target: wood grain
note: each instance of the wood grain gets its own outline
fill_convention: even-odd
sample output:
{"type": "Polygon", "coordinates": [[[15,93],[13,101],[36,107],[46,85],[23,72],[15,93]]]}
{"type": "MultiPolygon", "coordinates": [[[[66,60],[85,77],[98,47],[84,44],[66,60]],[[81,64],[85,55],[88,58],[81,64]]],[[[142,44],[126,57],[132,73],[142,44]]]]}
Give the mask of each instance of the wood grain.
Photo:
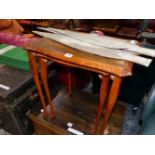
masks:
{"type": "Polygon", "coordinates": [[[107,99],[107,106],[106,108],[104,120],[100,131],[101,133],[101,134],[105,131],[106,127],[111,115],[115,104],[119,93],[120,85],[122,81],[123,80],[119,77],[114,77],[114,81],[113,79],[112,85],[109,92],[107,99]]]}
{"type": "Polygon", "coordinates": [[[104,104],[105,103],[108,92],[108,90],[109,78],[110,78],[108,74],[107,76],[103,76],[102,79],[100,88],[100,92],[99,101],[98,110],[96,118],[95,126],[93,132],[93,134],[96,134],[98,128],[99,122],[100,121],[102,112],[103,112],[104,104]]]}
{"type": "MultiPolygon", "coordinates": [[[[114,75],[114,81],[110,90],[110,92],[108,96],[107,108],[105,113],[105,117],[102,129],[105,130],[111,115],[119,92],[120,82],[121,84],[122,77],[129,76],[131,76],[132,63],[131,63],[124,61],[113,59],[106,58],[102,57],[92,54],[80,51],[63,45],[57,42],[46,39],[44,38],[29,44],[24,47],[29,50],[30,54],[31,52],[35,61],[35,57],[37,57],[42,60],[43,59],[54,61],[65,65],[71,67],[75,67],[84,69],[94,71],[103,75],[103,77],[109,73],[110,75],[114,75]]],[[[89,114],[83,116],[87,119],[86,124],[89,119],[93,120],[94,123],[96,119],[96,123],[95,130],[97,130],[101,114],[105,98],[108,88],[107,89],[108,81],[105,86],[101,84],[100,103],[98,110],[93,111],[89,111],[89,114]],[[93,115],[94,113],[95,118],[93,119],[88,115],[93,115]],[[98,111],[97,118],[96,117],[96,111],[98,111]],[[107,91],[104,94],[103,91],[107,91]]],[[[64,121],[69,119],[70,117],[69,110],[65,117],[61,117],[63,113],[61,109],[62,105],[61,100],[58,100],[61,106],[59,108],[59,112],[56,112],[56,119],[58,119],[61,121],[65,120],[64,121]]],[[[45,62],[41,63],[42,74],[45,72],[45,75],[42,75],[42,79],[43,78],[47,76],[46,75],[45,68],[45,62]]],[[[93,129],[92,125],[89,127],[85,127],[86,123],[83,127],[83,130],[88,128],[92,130],[93,129]]],[[[33,72],[33,77],[37,77],[37,72],[33,72]]],[[[74,115],[75,122],[79,121],[78,120],[77,116],[74,115]]],[[[80,124],[85,121],[84,120],[83,121],[81,117],[79,124],[80,124]]],[[[35,64],[35,71],[37,67],[37,64],[35,64]]],[[[81,106],[77,108],[83,108],[83,105],[81,105],[81,106]]],[[[66,110],[70,109],[65,106],[66,110]]],[[[42,94],[40,93],[40,97],[42,97],[42,94]]],[[[90,101],[85,101],[86,103],[90,101]]],[[[41,113],[40,117],[43,115],[41,113]]],[[[106,82],[109,79],[107,78],[106,82]]],[[[44,109],[46,108],[43,105],[44,109]]],[[[69,99],[67,102],[69,103],[69,99]]],[[[32,59],[32,57],[29,58],[32,59]]],[[[63,100],[65,100],[64,97],[63,100]]],[[[41,102],[43,101],[42,99],[41,102]]],[[[88,110],[87,108],[86,111],[88,110]]],[[[60,121],[55,121],[58,122],[60,121]]]]}
{"type": "Polygon", "coordinates": [[[43,85],[44,85],[44,87],[47,97],[48,103],[50,106],[50,110],[51,108],[50,113],[52,119],[55,115],[55,114],[52,102],[50,90],[49,92],[48,80],[47,69],[46,63],[47,65],[47,60],[42,58],[39,59],[40,65],[40,73],[43,85]]]}
{"type": "MultiPolygon", "coordinates": [[[[69,122],[73,123],[73,128],[74,128],[82,132],[87,135],[92,134],[92,130],[93,130],[96,117],[97,109],[96,103],[97,105],[98,103],[98,96],[94,95],[74,89],[73,94],[69,98],[67,90],[63,89],[61,89],[58,94],[56,98],[53,100],[54,108],[55,108],[57,117],[53,119],[48,118],[44,118],[42,113],[39,113],[35,114],[32,112],[28,115],[33,124],[36,133],[39,134],[43,134],[70,135],[71,133],[67,131],[67,123],[69,122]]],[[[112,135],[120,135],[123,123],[123,119],[125,110],[125,105],[122,104],[118,102],[111,117],[108,125],[106,129],[107,130],[107,134],[112,135]]],[[[47,108],[48,112],[50,110],[49,105],[47,108]]],[[[102,111],[102,116],[104,115],[104,111],[102,111]]],[[[98,130],[97,134],[100,134],[98,130]]],[[[100,126],[101,128],[101,123],[100,126]]]]}
{"type": "Polygon", "coordinates": [[[93,71],[101,74],[105,72],[123,77],[132,75],[132,63],[122,60],[113,59],[102,57],[89,53],[83,52],[79,50],[76,50],[72,48],[66,46],[51,40],[44,38],[42,38],[35,42],[27,44],[25,47],[25,49],[32,51],[36,54],[46,58],[62,64],[68,65],[73,67],[82,68],[84,69],[93,71]],[[71,53],[73,56],[70,58],[65,57],[66,52],[67,53],[71,53]]]}
{"type": "Polygon", "coordinates": [[[46,104],[43,93],[40,82],[39,78],[37,65],[35,56],[34,55],[32,52],[28,52],[29,60],[31,68],[31,70],[35,84],[37,88],[40,98],[44,112],[43,111],[44,117],[47,117],[48,115],[48,113],[46,109],[46,104]]]}

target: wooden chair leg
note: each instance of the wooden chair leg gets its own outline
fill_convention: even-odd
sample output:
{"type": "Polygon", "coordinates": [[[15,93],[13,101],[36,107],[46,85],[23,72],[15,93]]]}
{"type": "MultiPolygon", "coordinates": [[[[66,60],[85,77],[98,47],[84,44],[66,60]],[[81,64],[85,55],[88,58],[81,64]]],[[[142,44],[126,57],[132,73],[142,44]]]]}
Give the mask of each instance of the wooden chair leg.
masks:
{"type": "Polygon", "coordinates": [[[35,83],[40,97],[41,102],[44,112],[43,111],[44,117],[47,117],[48,116],[48,112],[47,111],[44,97],[42,89],[40,83],[39,78],[37,65],[35,56],[34,55],[32,52],[28,52],[29,60],[31,68],[31,70],[33,77],[35,83]]]}
{"type": "Polygon", "coordinates": [[[96,134],[99,124],[99,123],[101,116],[104,106],[104,105],[108,91],[109,76],[103,76],[102,79],[100,89],[99,103],[97,115],[95,125],[93,132],[93,134],[96,134]]]}
{"type": "Polygon", "coordinates": [[[50,106],[51,117],[53,118],[55,115],[55,114],[51,98],[51,95],[49,90],[48,81],[47,68],[46,63],[47,65],[47,60],[42,58],[39,59],[40,63],[40,73],[41,77],[44,87],[47,97],[48,103],[50,106]]]}
{"type": "Polygon", "coordinates": [[[72,79],[71,74],[71,68],[68,68],[68,76],[67,74],[68,78],[68,95],[71,96],[72,92],[72,81],[71,77],[72,79]]]}
{"type": "Polygon", "coordinates": [[[107,107],[105,113],[104,120],[101,128],[100,133],[103,134],[106,127],[110,118],[111,114],[113,109],[118,96],[121,83],[122,79],[121,77],[115,77],[114,79],[111,87],[110,90],[107,101],[107,107]]]}

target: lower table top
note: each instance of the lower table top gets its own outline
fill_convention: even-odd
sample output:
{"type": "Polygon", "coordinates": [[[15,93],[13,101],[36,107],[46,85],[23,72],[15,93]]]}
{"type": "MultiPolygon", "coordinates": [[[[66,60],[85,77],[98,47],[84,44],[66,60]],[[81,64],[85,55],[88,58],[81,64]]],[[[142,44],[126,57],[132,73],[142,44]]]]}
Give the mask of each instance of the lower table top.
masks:
{"type": "MultiPolygon", "coordinates": [[[[92,130],[93,130],[97,111],[98,99],[98,95],[93,95],[93,94],[78,90],[74,90],[72,96],[69,97],[67,92],[66,89],[62,88],[63,89],[60,89],[57,95],[53,100],[52,102],[54,106],[56,112],[56,116],[54,119],[46,118],[46,119],[43,117],[43,113],[39,111],[37,112],[32,111],[29,115],[29,118],[32,120],[35,131],[38,134],[62,134],[67,135],[72,133],[67,130],[68,128],[67,123],[72,123],[73,124],[72,128],[85,134],[92,134],[92,130]]],[[[117,135],[121,134],[121,130],[123,125],[123,119],[126,106],[120,102],[118,102],[115,108],[111,118],[107,127],[105,131],[106,133],[104,134],[110,134],[117,135]]],[[[47,108],[49,111],[49,106],[47,108]]],[[[101,115],[104,115],[104,111],[103,114],[101,115]]]]}

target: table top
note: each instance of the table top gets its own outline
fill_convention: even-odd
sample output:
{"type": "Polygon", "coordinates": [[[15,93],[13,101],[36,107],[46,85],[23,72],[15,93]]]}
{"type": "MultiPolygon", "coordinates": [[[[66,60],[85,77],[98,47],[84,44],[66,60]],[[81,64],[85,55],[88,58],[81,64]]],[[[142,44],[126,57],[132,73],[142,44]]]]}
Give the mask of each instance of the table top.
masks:
{"type": "Polygon", "coordinates": [[[108,73],[114,75],[116,75],[122,77],[131,76],[132,74],[132,67],[133,63],[127,61],[115,59],[107,58],[99,56],[94,54],[90,54],[80,50],[74,49],[65,45],[63,45],[55,41],[46,38],[42,38],[38,40],[27,44],[23,47],[27,50],[34,52],[39,55],[48,59],[51,60],[61,63],[64,62],[64,64],[75,67],[80,68],[81,68],[97,72],[98,73],[108,73]]]}

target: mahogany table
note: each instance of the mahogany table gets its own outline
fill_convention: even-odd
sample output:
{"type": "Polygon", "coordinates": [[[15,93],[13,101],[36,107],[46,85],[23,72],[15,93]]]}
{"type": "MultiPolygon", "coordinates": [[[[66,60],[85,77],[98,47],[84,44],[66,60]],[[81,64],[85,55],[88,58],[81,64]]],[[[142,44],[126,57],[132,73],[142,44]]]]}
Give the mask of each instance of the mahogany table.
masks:
{"type": "MultiPolygon", "coordinates": [[[[39,78],[38,68],[38,62],[40,66],[40,76],[47,96],[48,102],[51,108],[51,117],[54,117],[55,115],[49,90],[47,80],[47,72],[46,65],[47,61],[52,61],[71,67],[79,68],[95,72],[102,75],[102,79],[100,89],[99,102],[96,120],[92,133],[95,134],[98,130],[102,112],[105,107],[105,112],[104,119],[102,125],[100,129],[100,134],[103,134],[105,129],[107,125],[118,96],[121,83],[123,78],[132,75],[132,69],[133,63],[126,61],[107,58],[88,53],[68,47],[59,43],[45,38],[42,38],[37,41],[28,44],[24,47],[28,52],[29,60],[33,77],[39,94],[44,111],[44,115],[47,116],[48,114],[46,107],[45,101],[39,78]],[[109,89],[109,81],[110,77],[113,77],[112,83],[109,89]]],[[[68,75],[68,93],[70,96],[72,92],[71,85],[71,73],[69,70],[68,75]]]]}

